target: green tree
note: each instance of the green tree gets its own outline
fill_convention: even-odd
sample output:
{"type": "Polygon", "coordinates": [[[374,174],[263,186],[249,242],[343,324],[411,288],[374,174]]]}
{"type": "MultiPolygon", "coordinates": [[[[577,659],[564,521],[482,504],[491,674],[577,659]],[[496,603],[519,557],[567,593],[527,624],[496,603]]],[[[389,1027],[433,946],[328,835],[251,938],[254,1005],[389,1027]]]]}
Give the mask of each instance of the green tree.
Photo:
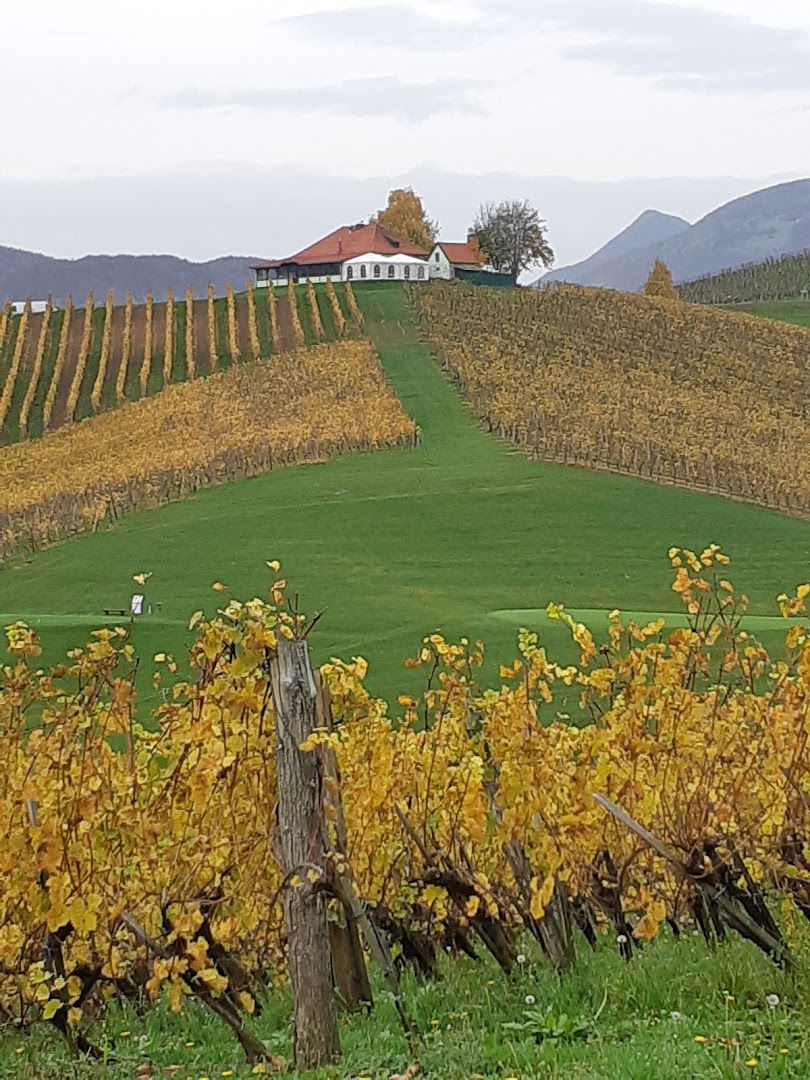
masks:
{"type": "Polygon", "coordinates": [[[671,273],[667,265],[662,260],[657,259],[643,290],[643,295],[667,299],[680,299],[679,294],[674,284],[671,273]]]}
{"type": "Polygon", "coordinates": [[[488,203],[479,207],[472,230],[478,240],[481,249],[485,254],[487,264],[497,271],[507,271],[517,276],[537,263],[549,268],[554,260],[554,253],[546,237],[546,222],[540,216],[539,211],[526,200],[504,200],[498,204],[488,203]]]}
{"type": "Polygon", "coordinates": [[[439,233],[439,223],[429,218],[423,206],[421,198],[410,188],[392,190],[389,195],[387,206],[371,218],[372,223],[377,223],[400,239],[410,241],[427,252],[433,249],[439,233]]]}

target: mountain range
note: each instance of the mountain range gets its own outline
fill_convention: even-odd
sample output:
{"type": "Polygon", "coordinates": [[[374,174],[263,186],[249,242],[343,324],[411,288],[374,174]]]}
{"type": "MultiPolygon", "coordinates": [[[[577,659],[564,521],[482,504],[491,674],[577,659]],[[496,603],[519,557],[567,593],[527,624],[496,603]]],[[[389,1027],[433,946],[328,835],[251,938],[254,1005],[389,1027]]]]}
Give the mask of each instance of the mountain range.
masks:
{"type": "Polygon", "coordinates": [[[213,285],[217,295],[223,294],[228,283],[241,290],[252,277],[250,266],[261,259],[247,257],[227,256],[204,262],[193,262],[170,255],[90,255],[76,259],[61,259],[13,248],[0,246],[0,298],[21,299],[45,299],[50,295],[60,306],[71,293],[75,302],[82,302],[91,291],[102,303],[107,290],[114,289],[121,299],[130,288],[137,302],[143,301],[149,289],[158,297],[163,298],[170,286],[180,298],[189,286],[193,286],[196,296],[204,296],[209,284],[213,285]]]}
{"type": "Polygon", "coordinates": [[[652,211],[645,212],[630,226],[589,258],[580,263],[551,271],[537,284],[561,281],[638,292],[643,286],[656,259],[666,261],[677,283],[743,265],[810,249],[810,178],[770,187],[731,201],[691,225],[682,219],[652,211]]]}

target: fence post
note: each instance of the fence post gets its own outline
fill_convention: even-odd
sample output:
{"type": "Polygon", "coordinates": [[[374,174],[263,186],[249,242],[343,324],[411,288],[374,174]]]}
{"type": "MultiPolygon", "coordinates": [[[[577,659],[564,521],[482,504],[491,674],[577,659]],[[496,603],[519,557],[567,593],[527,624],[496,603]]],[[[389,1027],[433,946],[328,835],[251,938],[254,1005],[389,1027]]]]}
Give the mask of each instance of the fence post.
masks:
{"type": "Polygon", "coordinates": [[[301,751],[300,747],[316,727],[316,689],[306,641],[280,639],[270,662],[276,731],[276,760],[278,795],[278,852],[283,872],[288,879],[283,895],[288,960],[294,1007],[294,1047],[296,1067],[303,1071],[334,1063],[340,1050],[333,987],[327,913],[327,893],[318,889],[326,874],[327,833],[323,814],[319,754],[301,751]],[[321,875],[313,884],[307,875],[316,869],[321,875]],[[292,884],[297,877],[304,884],[292,884]]]}

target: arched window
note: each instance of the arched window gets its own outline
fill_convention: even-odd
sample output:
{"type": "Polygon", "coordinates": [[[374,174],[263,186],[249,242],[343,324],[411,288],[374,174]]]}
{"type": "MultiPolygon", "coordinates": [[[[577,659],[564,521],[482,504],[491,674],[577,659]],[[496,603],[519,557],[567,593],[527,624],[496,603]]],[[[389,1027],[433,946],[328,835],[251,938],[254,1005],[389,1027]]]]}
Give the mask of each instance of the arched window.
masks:
{"type": "Polygon", "coordinates": [[[417,275],[419,279],[424,280],[425,276],[425,267],[419,266],[417,271],[417,275]]]}
{"type": "Polygon", "coordinates": [[[347,280],[352,280],[354,276],[354,267],[350,265],[347,268],[347,280]]]}
{"type": "Polygon", "coordinates": [[[395,277],[396,269],[394,265],[389,265],[388,270],[388,279],[394,279],[395,277]]]}
{"type": "Polygon", "coordinates": [[[410,279],[410,272],[411,268],[410,265],[405,265],[403,269],[404,269],[404,276],[405,280],[410,279]]]}
{"type": "Polygon", "coordinates": [[[360,269],[360,278],[367,278],[367,268],[366,264],[361,264],[360,269]]]}
{"type": "Polygon", "coordinates": [[[378,262],[374,266],[373,274],[374,278],[381,278],[381,266],[378,262]]]}

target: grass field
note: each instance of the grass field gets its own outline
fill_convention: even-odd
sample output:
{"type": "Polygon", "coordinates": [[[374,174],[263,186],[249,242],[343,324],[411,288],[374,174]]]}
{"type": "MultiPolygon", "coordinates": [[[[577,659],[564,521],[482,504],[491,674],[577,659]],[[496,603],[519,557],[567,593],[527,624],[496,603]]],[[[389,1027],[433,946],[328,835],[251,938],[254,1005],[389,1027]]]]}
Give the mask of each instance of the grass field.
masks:
{"type": "MultiPolygon", "coordinates": [[[[674,942],[664,936],[629,963],[619,958],[614,944],[606,939],[594,955],[580,950],[575,969],[559,981],[528,942],[525,962],[510,981],[488,959],[448,961],[442,981],[424,983],[406,975],[403,988],[408,1008],[422,1035],[409,1054],[393,1006],[378,986],[374,1013],[344,1017],[341,1024],[341,1066],[306,1074],[307,1080],[387,1080],[417,1061],[420,1077],[442,1080],[683,1080],[716,1077],[725,1080],[747,1076],[800,1080],[810,1074],[810,1018],[807,977],[782,974],[752,946],[735,939],[710,952],[701,938],[674,942]],[[538,1038],[535,1033],[548,1012],[556,1037],[538,1038]],[[764,999],[775,992],[780,1004],[771,1010],[764,999]],[[505,1026],[526,1023],[525,1031],[505,1026]]],[[[118,1080],[168,1076],[194,1080],[253,1077],[232,1035],[191,1003],[179,1018],[160,1006],[140,1015],[134,1010],[110,1010],[104,1032],[93,1034],[110,1055],[110,1063],[86,1064],[69,1059],[57,1034],[39,1026],[29,1037],[0,1039],[0,1075],[6,1080],[118,1080]]],[[[267,1000],[262,1016],[250,1024],[275,1056],[290,1061],[289,1002],[281,992],[267,1000]]]]}
{"type": "MultiPolygon", "coordinates": [[[[386,697],[413,687],[416,676],[400,666],[428,631],[484,639],[493,664],[513,657],[516,626],[523,622],[540,627],[561,656],[570,655],[558,624],[546,624],[542,612],[550,599],[597,614],[617,606],[642,613],[677,611],[666,558],[668,547],[722,543],[734,556],[730,575],[750,596],[754,615],[775,616],[775,595],[807,579],[810,562],[810,523],[735,502],[609,475],[532,461],[482,432],[421,341],[400,288],[369,285],[358,291],[369,329],[395,391],[424,432],[421,448],[348,456],[325,464],[282,470],[206,492],[184,502],[127,517],[113,529],[67,542],[0,571],[0,619],[26,618],[45,633],[48,659],[63,655],[99,623],[104,607],[127,607],[134,572],[153,571],[146,599],[161,610],[136,624],[134,641],[144,660],[141,683],[147,702],[151,698],[149,662],[157,650],[181,655],[189,637],[184,628],[190,612],[222,602],[210,585],[221,580],[238,599],[257,595],[270,583],[264,560],[281,558],[286,576],[308,610],[327,609],[312,641],[316,657],[363,655],[370,660],[370,687],[386,697]]],[[[779,619],[755,627],[766,644],[775,645],[782,632],[779,619]]]]}
{"type": "Polygon", "coordinates": [[[739,312],[743,312],[765,318],[792,323],[797,325],[810,327],[810,300],[795,300],[767,301],[728,305],[725,306],[726,310],[739,312]]]}

